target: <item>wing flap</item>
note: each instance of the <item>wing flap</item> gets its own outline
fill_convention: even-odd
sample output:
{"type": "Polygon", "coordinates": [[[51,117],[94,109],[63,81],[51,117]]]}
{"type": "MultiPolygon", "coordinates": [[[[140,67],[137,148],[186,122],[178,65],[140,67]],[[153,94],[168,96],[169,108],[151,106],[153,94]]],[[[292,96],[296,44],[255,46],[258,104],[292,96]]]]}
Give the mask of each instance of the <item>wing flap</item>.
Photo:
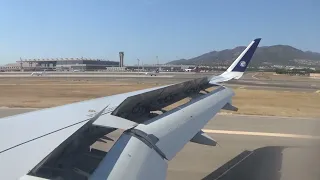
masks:
{"type": "Polygon", "coordinates": [[[93,125],[98,126],[114,128],[125,130],[135,127],[138,124],[134,122],[120,117],[109,114],[108,114],[100,116],[94,123],[93,121],[93,125]]]}

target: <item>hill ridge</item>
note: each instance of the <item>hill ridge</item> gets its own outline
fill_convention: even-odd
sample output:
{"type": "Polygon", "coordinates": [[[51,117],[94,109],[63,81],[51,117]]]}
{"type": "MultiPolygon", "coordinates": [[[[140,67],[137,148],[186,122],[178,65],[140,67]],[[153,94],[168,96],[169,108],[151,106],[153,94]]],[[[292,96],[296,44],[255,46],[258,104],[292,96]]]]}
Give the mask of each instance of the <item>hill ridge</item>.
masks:
{"type": "MultiPolygon", "coordinates": [[[[276,44],[278,45],[264,46],[258,47],[255,53],[251,62],[250,66],[278,65],[297,66],[320,66],[320,53],[316,52],[308,51],[303,51],[299,49],[289,45],[276,44]]],[[[231,63],[247,46],[238,46],[231,49],[226,49],[218,51],[214,50],[192,58],[188,59],[181,59],[168,62],[167,64],[184,65],[226,65],[231,63]]]]}

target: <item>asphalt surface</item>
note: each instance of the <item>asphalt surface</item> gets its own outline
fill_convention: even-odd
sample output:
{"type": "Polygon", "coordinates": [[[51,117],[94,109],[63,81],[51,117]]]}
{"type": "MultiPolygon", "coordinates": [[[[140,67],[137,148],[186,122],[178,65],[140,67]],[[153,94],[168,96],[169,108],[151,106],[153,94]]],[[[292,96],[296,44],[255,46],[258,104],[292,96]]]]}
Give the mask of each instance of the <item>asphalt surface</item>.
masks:
{"type": "MultiPolygon", "coordinates": [[[[217,179],[221,180],[240,179],[249,180],[253,179],[262,180],[273,179],[278,180],[299,180],[320,179],[320,157],[318,145],[320,137],[320,119],[293,118],[234,115],[217,115],[213,120],[208,123],[204,130],[220,144],[215,147],[210,147],[192,143],[188,143],[184,148],[169,164],[167,180],[196,180],[200,179],[207,180],[217,179]]],[[[0,117],[3,117],[26,112],[35,109],[0,109],[0,117]]],[[[120,134],[118,131],[108,136],[116,139],[120,134]]]]}
{"type": "MultiPolygon", "coordinates": [[[[169,72],[161,73],[156,76],[150,76],[143,73],[125,72],[107,72],[78,72],[74,73],[56,72],[49,72],[43,76],[31,76],[29,72],[20,73],[15,72],[11,73],[0,73],[0,78],[19,78],[58,79],[87,79],[91,79],[109,81],[121,81],[119,82],[127,81],[141,83],[156,83],[161,84],[176,83],[202,77],[221,74],[221,72],[206,73],[178,72],[180,73],[169,72]]],[[[304,91],[316,91],[320,89],[320,79],[316,79],[295,77],[288,76],[287,78],[277,78],[276,76],[272,79],[259,78],[255,77],[255,73],[249,72],[244,75],[241,79],[237,80],[232,80],[226,83],[226,85],[235,86],[239,87],[239,86],[251,89],[268,89],[279,90],[304,91]]]]}

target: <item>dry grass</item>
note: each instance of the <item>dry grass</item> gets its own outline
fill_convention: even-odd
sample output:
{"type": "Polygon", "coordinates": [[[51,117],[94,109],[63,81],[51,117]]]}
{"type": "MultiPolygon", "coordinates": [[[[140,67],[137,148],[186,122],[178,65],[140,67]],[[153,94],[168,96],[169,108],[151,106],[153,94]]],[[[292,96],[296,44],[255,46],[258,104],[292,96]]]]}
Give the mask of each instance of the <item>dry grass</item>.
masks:
{"type": "Polygon", "coordinates": [[[153,87],[155,85],[149,84],[130,84],[126,83],[106,82],[94,82],[90,81],[86,82],[80,81],[65,81],[61,82],[57,81],[36,81],[33,80],[25,82],[16,81],[6,82],[0,81],[0,106],[11,107],[30,107],[39,108],[52,107],[56,106],[90,99],[122,93],[153,87]]]}
{"type": "Polygon", "coordinates": [[[252,73],[253,76],[261,80],[279,80],[296,81],[306,81],[315,80],[307,76],[292,76],[284,74],[277,74],[274,72],[258,72],[256,73],[252,73]]]}
{"type": "Polygon", "coordinates": [[[278,116],[301,117],[320,117],[320,94],[316,93],[308,92],[292,92],[284,91],[262,90],[253,90],[239,89],[235,89],[236,96],[233,99],[233,104],[239,108],[239,111],[236,113],[243,114],[266,115],[271,116],[278,116]]]}
{"type": "MultiPolygon", "coordinates": [[[[55,81],[16,80],[0,80],[0,106],[11,107],[34,107],[38,108],[51,107],[79,101],[100,97],[142,89],[156,86],[156,84],[135,84],[128,82],[120,82],[122,83],[112,82],[84,81],[55,81]]],[[[257,90],[235,89],[236,96],[233,99],[233,104],[239,108],[239,111],[235,113],[244,114],[265,115],[272,116],[286,116],[309,117],[320,117],[320,93],[302,92],[293,92],[266,90],[257,90]]]]}

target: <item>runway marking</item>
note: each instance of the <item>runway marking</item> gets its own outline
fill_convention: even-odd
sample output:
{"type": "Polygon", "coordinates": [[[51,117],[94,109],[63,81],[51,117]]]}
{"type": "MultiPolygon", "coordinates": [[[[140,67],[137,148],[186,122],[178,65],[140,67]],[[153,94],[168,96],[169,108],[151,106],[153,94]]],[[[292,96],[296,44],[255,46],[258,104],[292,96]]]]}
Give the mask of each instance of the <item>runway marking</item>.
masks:
{"type": "Polygon", "coordinates": [[[258,75],[258,73],[254,73],[256,74],[252,75],[252,79],[253,78],[257,80],[258,80],[260,79],[254,76],[258,75]]]}
{"type": "Polygon", "coordinates": [[[258,136],[276,137],[292,138],[305,139],[320,139],[320,136],[302,135],[296,134],[292,134],[274,133],[258,132],[240,131],[236,131],[220,130],[202,129],[202,131],[206,133],[219,134],[237,135],[241,135],[258,136]]]}

